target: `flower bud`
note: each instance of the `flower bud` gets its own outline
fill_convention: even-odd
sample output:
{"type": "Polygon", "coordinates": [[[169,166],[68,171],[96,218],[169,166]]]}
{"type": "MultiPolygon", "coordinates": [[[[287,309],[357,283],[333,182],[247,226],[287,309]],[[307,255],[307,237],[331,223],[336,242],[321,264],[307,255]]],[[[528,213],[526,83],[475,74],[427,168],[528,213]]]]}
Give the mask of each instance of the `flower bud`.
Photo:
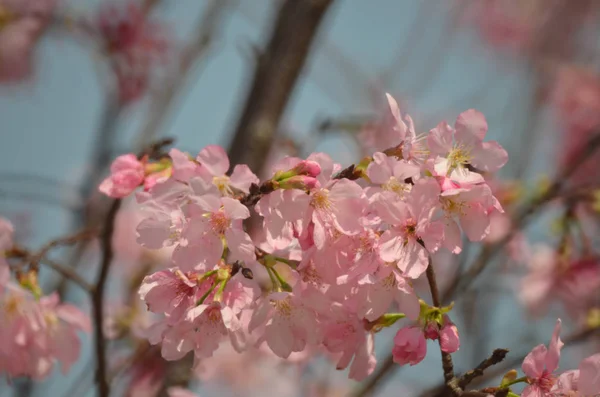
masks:
{"type": "Polygon", "coordinates": [[[315,188],[318,182],[315,178],[308,176],[301,175],[297,175],[279,182],[279,188],[284,189],[294,189],[309,190],[315,188]]]}
{"type": "Polygon", "coordinates": [[[444,324],[441,329],[439,338],[441,350],[446,353],[454,353],[459,349],[460,345],[460,341],[457,327],[451,322],[446,315],[444,318],[444,324]]]}
{"type": "Polygon", "coordinates": [[[392,351],[394,362],[403,365],[407,364],[414,365],[422,361],[426,355],[426,340],[423,333],[419,327],[404,327],[399,330],[394,338],[394,347],[392,351]]]}
{"type": "Polygon", "coordinates": [[[294,172],[298,175],[304,175],[312,177],[316,177],[320,174],[321,170],[320,165],[316,162],[308,160],[303,160],[295,166],[292,170],[294,172]]]}

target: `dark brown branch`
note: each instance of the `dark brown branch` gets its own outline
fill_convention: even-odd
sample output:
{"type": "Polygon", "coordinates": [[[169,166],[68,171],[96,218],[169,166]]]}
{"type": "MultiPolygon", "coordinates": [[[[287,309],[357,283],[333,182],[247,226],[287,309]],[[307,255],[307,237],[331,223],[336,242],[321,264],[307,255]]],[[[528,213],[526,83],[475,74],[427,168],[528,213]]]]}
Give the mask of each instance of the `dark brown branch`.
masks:
{"type": "MultiPolygon", "coordinates": [[[[505,373],[509,370],[521,365],[527,353],[525,353],[511,359],[503,362],[499,365],[489,368],[482,376],[472,379],[472,383],[479,385],[488,380],[492,379],[505,373]]],[[[562,339],[566,347],[570,347],[582,342],[584,342],[595,335],[600,337],[600,328],[586,328],[569,335],[562,339]]],[[[422,397],[445,397],[445,385],[441,384],[428,390],[421,394],[422,397]]]]}
{"type": "Polygon", "coordinates": [[[475,378],[483,375],[485,370],[492,366],[497,364],[504,360],[508,352],[508,349],[495,349],[491,356],[482,361],[479,365],[472,370],[468,371],[462,376],[460,378],[458,383],[460,388],[464,388],[472,382],[475,378]]]}
{"type": "Polygon", "coordinates": [[[105,219],[104,225],[101,236],[101,242],[102,258],[96,283],[92,295],[95,335],[95,352],[97,361],[96,378],[97,388],[99,397],[109,397],[110,391],[110,387],[108,380],[106,354],[106,344],[103,327],[104,313],[103,308],[105,287],[114,253],[112,243],[112,239],[114,231],[114,222],[121,204],[121,200],[113,200],[105,219]]]}
{"type": "Polygon", "coordinates": [[[282,116],[307,59],[312,44],[322,20],[334,0],[284,0],[277,15],[269,41],[264,51],[258,58],[251,87],[249,91],[229,149],[229,157],[234,164],[246,164],[257,173],[261,171],[265,163],[282,116]]]}

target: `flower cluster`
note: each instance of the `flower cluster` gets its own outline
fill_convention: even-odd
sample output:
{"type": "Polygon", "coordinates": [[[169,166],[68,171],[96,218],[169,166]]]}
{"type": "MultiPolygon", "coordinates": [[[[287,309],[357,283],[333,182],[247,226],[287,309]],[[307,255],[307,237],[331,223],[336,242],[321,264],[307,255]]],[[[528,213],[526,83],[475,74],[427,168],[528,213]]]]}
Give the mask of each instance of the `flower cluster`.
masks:
{"type": "Polygon", "coordinates": [[[28,376],[34,379],[41,379],[49,375],[58,360],[64,374],[79,357],[80,345],[77,330],[91,332],[91,326],[89,318],[75,306],[59,302],[57,293],[41,297],[35,273],[31,272],[17,275],[18,282],[9,281],[9,266],[5,258],[8,251],[12,249],[13,244],[12,237],[13,229],[11,224],[0,217],[0,325],[0,373],[6,373],[11,377],[28,376]]]}
{"type": "Polygon", "coordinates": [[[112,197],[122,198],[140,185],[146,188],[135,195],[146,215],[137,228],[138,242],[149,250],[172,246],[171,268],[146,276],[138,292],[150,311],[164,316],[147,330],[151,344],[161,344],[162,356],[175,361],[193,350],[197,364],[211,356],[225,337],[237,351],[249,343],[267,345],[274,354],[286,359],[295,352],[327,353],[337,361],[337,369],[350,368],[349,377],[362,380],[375,368],[373,333],[405,317],[421,325],[399,330],[394,351],[397,363],[416,363],[424,357],[424,337],[439,340],[444,351],[453,352],[459,348],[459,334],[447,315],[451,308],[431,307],[417,297],[411,283],[423,275],[429,265],[429,256],[442,248],[458,254],[461,250],[461,229],[471,241],[482,241],[490,232],[490,215],[503,211],[483,176],[498,170],[507,162],[507,152],[495,141],[485,141],[487,122],[481,113],[473,109],[460,114],[453,127],[443,121],[427,134],[417,135],[411,118],[402,116],[394,99],[388,95],[391,122],[384,142],[393,144],[345,170],[324,153],[313,153],[305,159],[285,158],[274,167],[271,178],[262,182],[244,165],[237,165],[229,175],[230,164],[225,151],[216,145],[204,148],[195,158],[175,149],[157,163],[125,154],[114,162],[111,175],[99,189],[112,197]],[[261,217],[262,231],[252,238],[244,226],[253,211],[261,217]]]}

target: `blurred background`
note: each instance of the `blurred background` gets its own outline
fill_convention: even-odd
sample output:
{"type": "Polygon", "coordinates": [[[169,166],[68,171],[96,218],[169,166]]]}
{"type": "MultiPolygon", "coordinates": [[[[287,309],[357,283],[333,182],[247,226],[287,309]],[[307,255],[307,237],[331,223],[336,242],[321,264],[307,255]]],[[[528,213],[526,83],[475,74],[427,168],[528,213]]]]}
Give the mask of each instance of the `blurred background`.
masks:
{"type": "MultiPolygon", "coordinates": [[[[256,174],[269,173],[269,163],[284,155],[306,156],[315,151],[328,152],[339,164],[352,164],[370,152],[363,136],[376,126],[386,108],[385,93],[390,92],[413,118],[418,132],[427,132],[443,119],[451,123],[461,111],[474,107],[484,113],[489,124],[488,138],[501,142],[511,158],[497,180],[507,208],[524,191],[534,191],[567,166],[600,124],[600,68],[599,2],[594,0],[427,0],[287,0],[182,0],[46,1],[46,19],[17,64],[21,74],[1,67],[11,52],[3,11],[12,5],[9,0],[0,0],[0,213],[14,222],[20,244],[37,248],[49,240],[98,223],[106,208],[96,189],[116,155],[136,151],[161,137],[173,137],[177,148],[194,154],[210,143],[224,146],[235,163],[248,163],[256,174]]],[[[115,338],[110,347],[118,384],[114,395],[151,397],[157,380],[188,385],[201,396],[276,395],[283,396],[339,396],[360,393],[363,386],[349,380],[324,359],[294,364],[269,356],[238,356],[230,351],[219,351],[211,370],[197,376],[182,376],[186,368],[145,355],[143,374],[126,358],[137,351],[135,337],[118,334],[124,329],[131,330],[133,319],[121,313],[136,305],[130,296],[143,269],[162,259],[135,248],[135,212],[126,208],[120,216],[117,259],[110,280],[115,338]],[[143,394],[131,393],[131,379],[149,383],[143,394]]],[[[464,342],[454,361],[459,372],[473,367],[498,346],[511,349],[511,357],[522,358],[535,344],[548,342],[556,317],[569,317],[561,305],[534,317],[518,296],[526,266],[516,263],[515,256],[504,251],[495,258],[495,264],[458,301],[457,324],[464,342]]],[[[370,391],[379,396],[421,396],[442,381],[439,352],[431,351],[421,366],[400,368],[386,363],[394,330],[385,330],[376,337],[380,377],[370,391]]],[[[94,396],[93,359],[89,337],[84,337],[82,358],[67,376],[57,373],[39,384],[20,379],[0,382],[0,396],[94,396]]],[[[58,250],[55,256],[86,274],[96,267],[98,249],[93,242],[58,250]]],[[[555,221],[562,207],[552,207],[527,228],[527,244],[558,241],[555,221]]],[[[53,274],[42,273],[42,288],[49,291],[59,288],[65,299],[89,308],[88,298],[53,274]]],[[[583,354],[599,350],[598,338],[565,349],[564,369],[576,366],[583,354]]],[[[474,246],[456,258],[439,258],[439,266],[450,281],[456,268],[463,269],[479,248],[474,246]]],[[[594,156],[576,175],[577,187],[595,188],[599,179],[594,156]]],[[[565,333],[578,330],[582,320],[565,321],[565,333]]],[[[587,224],[595,231],[595,218],[589,217],[587,224]]],[[[596,246],[593,232],[589,237],[592,251],[596,246]]]]}

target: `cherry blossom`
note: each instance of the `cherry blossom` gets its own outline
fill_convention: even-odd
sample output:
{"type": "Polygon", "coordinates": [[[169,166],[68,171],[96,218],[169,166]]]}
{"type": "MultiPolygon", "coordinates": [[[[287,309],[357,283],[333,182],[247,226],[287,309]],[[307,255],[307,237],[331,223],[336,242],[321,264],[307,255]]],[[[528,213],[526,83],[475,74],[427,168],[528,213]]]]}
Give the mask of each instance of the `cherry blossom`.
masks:
{"type": "Polygon", "coordinates": [[[535,347],[525,358],[522,365],[522,370],[528,378],[529,385],[523,390],[522,397],[529,397],[549,395],[556,381],[556,376],[554,373],[558,367],[560,356],[560,351],[564,345],[559,336],[562,321],[558,319],[548,348],[542,344],[535,347]]]}

